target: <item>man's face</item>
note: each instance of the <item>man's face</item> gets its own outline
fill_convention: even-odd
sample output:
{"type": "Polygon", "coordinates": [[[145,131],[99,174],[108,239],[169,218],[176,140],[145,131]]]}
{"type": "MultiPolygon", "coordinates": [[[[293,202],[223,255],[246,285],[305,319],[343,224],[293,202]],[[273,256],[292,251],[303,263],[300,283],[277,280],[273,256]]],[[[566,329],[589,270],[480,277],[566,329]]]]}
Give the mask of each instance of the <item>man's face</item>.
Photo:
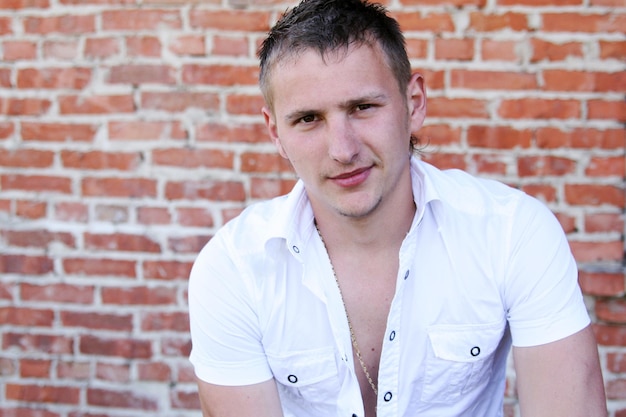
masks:
{"type": "Polygon", "coordinates": [[[286,58],[274,65],[270,80],[270,93],[273,99],[273,109],[264,108],[263,113],[271,136],[281,155],[289,160],[304,183],[315,212],[329,211],[350,217],[360,218],[373,213],[394,193],[410,193],[409,150],[410,135],[421,127],[425,114],[425,98],[421,77],[414,74],[405,92],[401,92],[380,48],[362,44],[322,57],[316,50],[309,50],[295,56],[286,58]]]}

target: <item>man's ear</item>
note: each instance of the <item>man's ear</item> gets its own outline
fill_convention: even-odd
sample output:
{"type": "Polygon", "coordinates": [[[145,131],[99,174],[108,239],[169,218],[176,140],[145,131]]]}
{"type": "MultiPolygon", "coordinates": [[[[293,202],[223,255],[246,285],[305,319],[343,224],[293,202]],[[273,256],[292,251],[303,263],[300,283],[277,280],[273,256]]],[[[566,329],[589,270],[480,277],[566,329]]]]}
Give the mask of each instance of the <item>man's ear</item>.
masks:
{"type": "Polygon", "coordinates": [[[274,115],[271,110],[265,106],[262,108],[262,112],[264,119],[270,138],[276,147],[279,153],[283,158],[288,159],[287,155],[283,147],[278,134],[278,130],[274,115]]]}
{"type": "Polygon", "coordinates": [[[424,85],[424,81],[422,75],[418,73],[414,73],[411,78],[407,86],[407,103],[409,107],[409,112],[411,124],[411,132],[417,132],[422,126],[426,116],[426,110],[427,106],[426,101],[426,93],[424,85]]]}

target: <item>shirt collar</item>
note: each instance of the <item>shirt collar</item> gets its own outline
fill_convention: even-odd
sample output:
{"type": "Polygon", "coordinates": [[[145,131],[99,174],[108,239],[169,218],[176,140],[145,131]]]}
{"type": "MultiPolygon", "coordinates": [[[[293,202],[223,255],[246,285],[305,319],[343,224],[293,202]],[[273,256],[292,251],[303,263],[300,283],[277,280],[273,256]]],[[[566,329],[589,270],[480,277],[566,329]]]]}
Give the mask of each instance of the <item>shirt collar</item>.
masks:
{"type": "MultiPolygon", "coordinates": [[[[305,249],[315,229],[313,211],[303,183],[300,179],[285,197],[284,204],[279,205],[280,209],[269,223],[269,232],[267,236],[267,241],[274,239],[284,239],[288,249],[296,258],[300,259],[300,252],[305,249]]],[[[436,185],[440,176],[440,170],[412,156],[411,161],[411,173],[413,194],[415,203],[418,210],[416,216],[421,219],[427,205],[431,205],[439,227],[442,227],[443,215],[441,204],[430,204],[434,202],[440,202],[441,198],[436,185]]]]}

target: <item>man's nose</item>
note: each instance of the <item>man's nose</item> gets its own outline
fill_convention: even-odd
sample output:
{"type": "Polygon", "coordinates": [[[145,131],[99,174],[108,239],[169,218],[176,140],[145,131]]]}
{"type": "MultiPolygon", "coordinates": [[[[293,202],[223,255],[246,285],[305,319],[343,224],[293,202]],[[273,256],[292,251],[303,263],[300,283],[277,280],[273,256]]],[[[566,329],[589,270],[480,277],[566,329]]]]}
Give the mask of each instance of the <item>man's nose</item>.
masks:
{"type": "Polygon", "coordinates": [[[347,117],[339,117],[328,121],[328,132],[327,137],[329,157],[334,160],[343,164],[348,164],[353,162],[356,158],[360,149],[360,142],[354,128],[347,117]]]}

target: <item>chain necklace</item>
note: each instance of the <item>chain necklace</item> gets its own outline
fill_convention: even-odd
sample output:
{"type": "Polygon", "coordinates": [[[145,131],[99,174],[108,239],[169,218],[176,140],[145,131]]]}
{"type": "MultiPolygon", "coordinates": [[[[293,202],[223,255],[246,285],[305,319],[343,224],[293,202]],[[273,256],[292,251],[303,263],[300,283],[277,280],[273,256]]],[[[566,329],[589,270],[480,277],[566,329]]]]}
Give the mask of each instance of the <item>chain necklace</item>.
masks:
{"type": "MultiPolygon", "coordinates": [[[[350,332],[351,340],[356,356],[365,375],[368,381],[376,396],[378,395],[378,391],[376,385],[373,381],[370,375],[366,365],[362,357],[352,326],[345,303],[341,288],[332,261],[330,261],[331,269],[333,273],[334,278],[337,285],[346,316],[350,332]]],[[[319,236],[328,254],[328,249],[317,224],[315,221],[315,226],[317,230],[319,236]]]]}

